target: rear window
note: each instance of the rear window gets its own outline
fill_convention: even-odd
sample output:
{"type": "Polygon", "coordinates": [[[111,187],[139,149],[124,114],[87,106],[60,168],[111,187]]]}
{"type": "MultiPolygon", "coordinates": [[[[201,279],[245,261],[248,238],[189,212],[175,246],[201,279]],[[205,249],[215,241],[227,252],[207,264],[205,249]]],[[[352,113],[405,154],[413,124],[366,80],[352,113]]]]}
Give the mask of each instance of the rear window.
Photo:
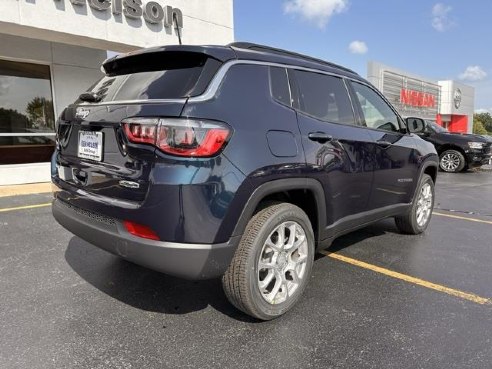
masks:
{"type": "Polygon", "coordinates": [[[185,98],[202,94],[220,66],[220,62],[203,54],[193,53],[185,53],[165,52],[132,56],[117,60],[105,66],[108,75],[104,77],[87,91],[95,93],[100,97],[100,102],[131,100],[166,99],[185,98]]]}

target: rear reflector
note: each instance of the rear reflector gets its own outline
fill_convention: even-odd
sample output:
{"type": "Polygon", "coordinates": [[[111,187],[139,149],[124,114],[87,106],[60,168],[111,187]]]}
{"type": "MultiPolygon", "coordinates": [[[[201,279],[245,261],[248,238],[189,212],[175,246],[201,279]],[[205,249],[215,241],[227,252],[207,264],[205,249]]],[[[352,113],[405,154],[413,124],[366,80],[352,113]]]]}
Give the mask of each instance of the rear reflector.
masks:
{"type": "Polygon", "coordinates": [[[122,126],[127,137],[130,142],[137,143],[152,144],[165,153],[185,157],[210,157],[216,155],[225,146],[231,135],[231,129],[223,123],[212,121],[193,119],[184,119],[168,118],[164,119],[156,118],[130,118],[122,121],[122,126]]]}
{"type": "Polygon", "coordinates": [[[142,238],[154,240],[160,240],[156,233],[149,227],[136,223],[129,221],[123,221],[124,225],[128,232],[133,235],[142,238]]]}

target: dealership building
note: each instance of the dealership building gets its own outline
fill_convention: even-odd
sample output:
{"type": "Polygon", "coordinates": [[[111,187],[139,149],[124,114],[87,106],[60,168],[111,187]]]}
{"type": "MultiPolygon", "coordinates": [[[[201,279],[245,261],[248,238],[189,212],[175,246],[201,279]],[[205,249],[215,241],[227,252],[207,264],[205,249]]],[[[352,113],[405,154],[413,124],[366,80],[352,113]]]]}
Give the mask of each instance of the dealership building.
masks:
{"type": "Polygon", "coordinates": [[[0,5],[0,185],[50,181],[49,163],[54,147],[55,134],[54,127],[56,118],[66,106],[76,100],[79,94],[88,88],[102,76],[100,66],[107,56],[107,50],[118,52],[128,52],[139,48],[178,43],[178,34],[184,44],[226,44],[233,41],[233,0],[159,0],[155,1],[141,0],[1,0],[0,5]]]}
{"type": "Polygon", "coordinates": [[[452,80],[438,81],[422,77],[372,61],[368,63],[368,80],[376,86],[404,117],[419,117],[434,121],[452,132],[471,133],[473,129],[474,97],[474,88],[470,86],[452,80]]]}
{"type": "MultiPolygon", "coordinates": [[[[184,44],[226,44],[233,41],[233,0],[25,0],[0,0],[0,185],[41,182],[50,180],[49,160],[54,149],[56,117],[85,90],[101,77],[100,65],[107,58],[107,51],[128,52],[139,48],[178,43],[179,36],[184,44]]],[[[371,61],[368,66],[368,78],[398,109],[403,116],[416,116],[436,121],[451,131],[472,132],[474,104],[474,88],[454,81],[437,81],[421,77],[371,61]]]]}

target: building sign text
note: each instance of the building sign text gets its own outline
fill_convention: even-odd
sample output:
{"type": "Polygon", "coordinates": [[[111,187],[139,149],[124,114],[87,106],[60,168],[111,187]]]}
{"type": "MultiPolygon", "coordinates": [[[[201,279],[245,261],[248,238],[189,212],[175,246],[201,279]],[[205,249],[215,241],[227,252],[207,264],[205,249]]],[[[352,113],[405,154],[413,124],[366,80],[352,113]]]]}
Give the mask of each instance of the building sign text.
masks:
{"type": "Polygon", "coordinates": [[[430,107],[432,108],[436,106],[436,96],[431,94],[413,90],[407,89],[402,88],[400,92],[400,102],[404,105],[416,107],[430,107]]]}
{"type": "MultiPolygon", "coordinates": [[[[122,14],[126,17],[132,19],[139,19],[143,17],[145,21],[151,24],[157,24],[162,23],[166,27],[170,27],[175,26],[181,28],[183,27],[183,18],[182,11],[178,8],[174,8],[170,6],[163,6],[155,1],[149,1],[144,4],[142,0],[68,0],[75,6],[84,6],[87,4],[93,9],[100,11],[109,11],[110,8],[113,14],[117,16],[122,14]]],[[[61,2],[66,0],[53,0],[56,2],[61,2]]]]}

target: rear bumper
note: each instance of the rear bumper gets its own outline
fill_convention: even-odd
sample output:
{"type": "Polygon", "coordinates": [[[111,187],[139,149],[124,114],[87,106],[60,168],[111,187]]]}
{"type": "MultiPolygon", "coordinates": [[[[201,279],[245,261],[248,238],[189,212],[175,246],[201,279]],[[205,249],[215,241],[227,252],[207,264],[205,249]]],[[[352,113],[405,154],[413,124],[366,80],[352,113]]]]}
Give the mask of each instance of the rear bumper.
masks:
{"type": "Polygon", "coordinates": [[[240,237],[232,237],[227,243],[213,244],[190,244],[148,240],[131,235],[126,230],[121,221],[84,210],[68,204],[56,198],[53,202],[52,212],[55,218],[63,227],[88,242],[102,249],[140,265],[160,272],[182,278],[195,280],[215,278],[224,274],[235,252],[240,237]]]}

